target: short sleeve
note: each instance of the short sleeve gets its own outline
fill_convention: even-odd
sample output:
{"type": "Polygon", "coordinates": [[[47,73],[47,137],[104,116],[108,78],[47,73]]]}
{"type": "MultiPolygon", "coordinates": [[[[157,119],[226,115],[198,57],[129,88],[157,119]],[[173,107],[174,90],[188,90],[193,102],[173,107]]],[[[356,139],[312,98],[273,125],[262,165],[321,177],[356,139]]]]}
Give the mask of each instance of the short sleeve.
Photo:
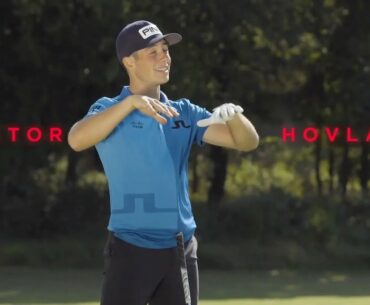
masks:
{"type": "Polygon", "coordinates": [[[191,119],[192,125],[195,130],[195,133],[194,142],[201,146],[202,144],[203,146],[203,136],[207,129],[207,127],[198,127],[197,122],[200,120],[205,119],[211,116],[211,113],[205,108],[199,106],[188,101],[189,109],[189,115],[191,119]]]}
{"type": "Polygon", "coordinates": [[[101,112],[110,107],[114,105],[114,101],[110,98],[106,97],[103,97],[101,98],[91,105],[85,117],[88,117],[96,114],[101,112]]]}

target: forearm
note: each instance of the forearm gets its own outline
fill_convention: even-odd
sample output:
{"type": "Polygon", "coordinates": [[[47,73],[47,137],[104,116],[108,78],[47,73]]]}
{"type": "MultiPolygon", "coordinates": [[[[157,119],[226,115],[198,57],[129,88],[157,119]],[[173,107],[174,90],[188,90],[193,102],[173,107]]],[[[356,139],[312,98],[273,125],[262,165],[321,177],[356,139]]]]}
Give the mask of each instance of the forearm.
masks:
{"type": "Polygon", "coordinates": [[[253,125],[245,116],[240,113],[237,113],[234,118],[226,123],[232,137],[235,147],[240,150],[247,151],[253,150],[257,148],[259,141],[259,137],[253,125]]]}
{"type": "Polygon", "coordinates": [[[106,138],[121,121],[135,109],[132,102],[131,98],[127,97],[125,100],[113,106],[102,112],[82,120],[73,125],[68,135],[68,143],[73,150],[77,151],[81,151],[95,145],[106,138]]]}

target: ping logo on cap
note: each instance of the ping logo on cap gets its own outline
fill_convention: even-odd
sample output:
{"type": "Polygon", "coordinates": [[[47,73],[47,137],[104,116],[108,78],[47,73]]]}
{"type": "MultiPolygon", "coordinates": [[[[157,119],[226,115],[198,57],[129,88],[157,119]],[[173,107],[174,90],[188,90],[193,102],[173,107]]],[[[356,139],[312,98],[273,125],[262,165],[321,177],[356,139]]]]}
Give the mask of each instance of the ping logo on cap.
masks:
{"type": "Polygon", "coordinates": [[[160,34],[162,34],[160,30],[153,24],[150,24],[140,29],[139,32],[141,36],[143,39],[147,39],[149,37],[153,35],[160,34]]]}

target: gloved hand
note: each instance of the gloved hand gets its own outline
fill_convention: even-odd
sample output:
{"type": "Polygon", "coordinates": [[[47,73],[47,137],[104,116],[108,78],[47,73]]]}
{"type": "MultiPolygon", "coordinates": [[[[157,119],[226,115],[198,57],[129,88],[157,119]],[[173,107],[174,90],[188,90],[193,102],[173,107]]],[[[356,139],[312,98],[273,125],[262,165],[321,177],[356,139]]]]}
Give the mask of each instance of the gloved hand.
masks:
{"type": "Polygon", "coordinates": [[[241,113],[244,111],[242,107],[238,105],[235,105],[231,103],[226,103],[220,106],[219,106],[214,109],[212,114],[209,118],[198,121],[197,124],[200,127],[205,127],[214,124],[218,123],[219,124],[225,124],[225,122],[231,120],[237,113],[241,113]]]}

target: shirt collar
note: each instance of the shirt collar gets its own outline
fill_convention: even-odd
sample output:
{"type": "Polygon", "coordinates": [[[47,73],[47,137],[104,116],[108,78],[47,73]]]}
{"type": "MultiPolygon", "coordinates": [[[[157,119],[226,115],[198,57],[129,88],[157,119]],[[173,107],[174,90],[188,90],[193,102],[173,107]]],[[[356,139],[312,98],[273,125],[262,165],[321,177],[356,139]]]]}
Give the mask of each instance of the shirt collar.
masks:
{"type": "MultiPolygon", "coordinates": [[[[124,86],[119,96],[119,100],[122,100],[128,96],[134,94],[130,91],[129,86],[124,86]]],[[[168,99],[165,93],[161,91],[160,92],[160,100],[161,102],[166,104],[168,103],[168,99]]]]}

